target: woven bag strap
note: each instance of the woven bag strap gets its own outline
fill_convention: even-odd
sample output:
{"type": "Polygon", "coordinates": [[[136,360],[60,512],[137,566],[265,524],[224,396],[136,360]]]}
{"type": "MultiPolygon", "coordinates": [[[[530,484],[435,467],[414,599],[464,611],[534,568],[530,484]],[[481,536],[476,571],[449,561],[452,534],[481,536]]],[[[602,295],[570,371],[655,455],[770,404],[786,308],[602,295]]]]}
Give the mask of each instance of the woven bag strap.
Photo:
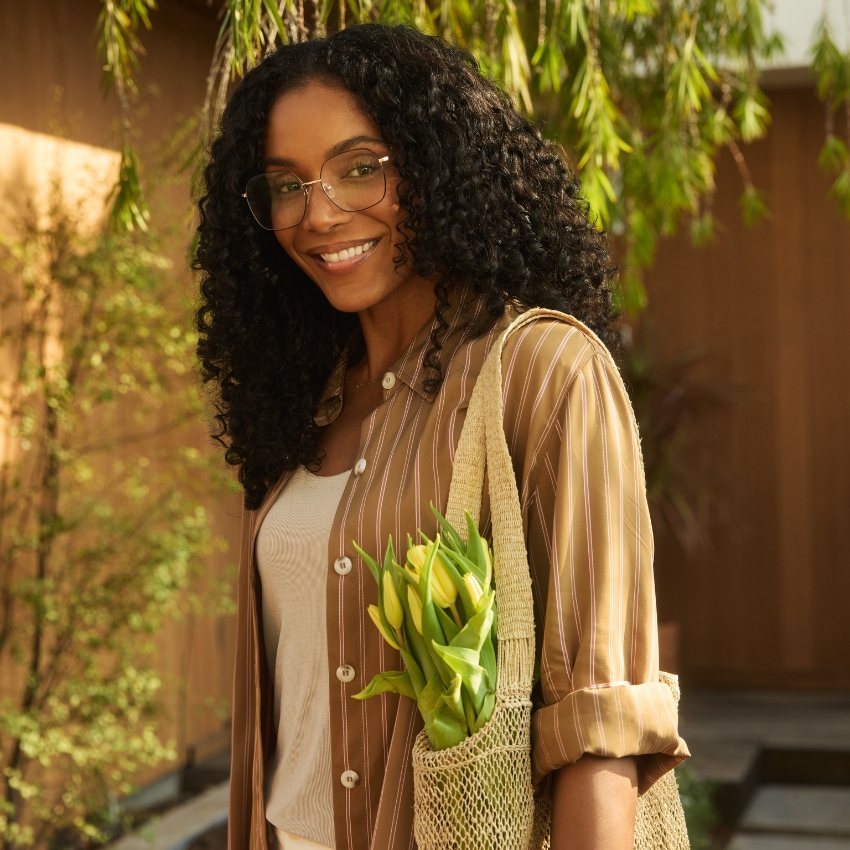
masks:
{"type": "Polygon", "coordinates": [[[466,533],[465,510],[479,523],[485,470],[487,468],[494,553],[494,568],[498,607],[499,672],[497,692],[503,696],[519,696],[526,698],[530,694],[535,654],[533,601],[518,489],[503,426],[502,352],[507,338],[518,329],[540,318],[556,319],[580,327],[593,336],[577,319],[556,311],[534,308],[518,317],[500,334],[487,357],[474,387],[454,461],[446,517],[465,539],[466,533]]]}

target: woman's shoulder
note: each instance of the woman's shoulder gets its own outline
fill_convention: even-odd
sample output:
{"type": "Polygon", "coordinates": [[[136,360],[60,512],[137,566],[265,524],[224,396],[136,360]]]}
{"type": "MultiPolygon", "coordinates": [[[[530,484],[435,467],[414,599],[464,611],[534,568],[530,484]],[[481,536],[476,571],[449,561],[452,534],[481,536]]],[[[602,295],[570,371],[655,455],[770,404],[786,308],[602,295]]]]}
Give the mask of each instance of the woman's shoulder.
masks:
{"type": "Polygon", "coordinates": [[[570,383],[588,362],[596,356],[613,367],[613,362],[607,349],[595,334],[577,319],[566,314],[547,312],[540,314],[526,314],[527,321],[511,333],[505,343],[502,356],[503,372],[506,390],[512,385],[523,384],[551,385],[561,388],[570,383]]]}

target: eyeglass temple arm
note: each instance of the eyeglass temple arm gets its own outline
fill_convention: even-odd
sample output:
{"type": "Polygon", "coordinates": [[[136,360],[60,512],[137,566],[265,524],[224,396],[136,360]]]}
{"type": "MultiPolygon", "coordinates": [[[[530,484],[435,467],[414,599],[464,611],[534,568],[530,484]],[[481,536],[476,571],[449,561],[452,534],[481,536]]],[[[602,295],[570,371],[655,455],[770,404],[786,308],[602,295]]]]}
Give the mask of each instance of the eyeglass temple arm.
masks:
{"type": "MultiPolygon", "coordinates": [[[[307,187],[307,186],[322,182],[321,178],[313,181],[302,182],[302,187],[307,187]]],[[[379,162],[383,163],[388,161],[390,157],[388,155],[378,159],[379,162]]],[[[241,197],[247,198],[247,193],[242,193],[241,197]]]]}

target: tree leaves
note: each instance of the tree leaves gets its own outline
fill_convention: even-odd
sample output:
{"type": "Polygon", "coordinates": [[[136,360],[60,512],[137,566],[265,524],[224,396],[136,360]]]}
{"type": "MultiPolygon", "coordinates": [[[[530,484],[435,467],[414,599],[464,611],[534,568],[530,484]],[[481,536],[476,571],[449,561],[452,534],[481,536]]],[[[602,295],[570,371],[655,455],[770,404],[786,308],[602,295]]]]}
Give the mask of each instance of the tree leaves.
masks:
{"type": "Polygon", "coordinates": [[[850,217],[850,160],[847,155],[850,144],[850,48],[843,53],[833,40],[828,18],[825,14],[819,23],[811,49],[812,63],[816,78],[817,93],[825,106],[825,142],[819,157],[819,163],[822,169],[828,173],[837,175],[829,193],[844,217],[850,217]],[[845,114],[844,141],[838,140],[835,131],[835,115],[843,107],[845,114]]]}
{"type": "Polygon", "coordinates": [[[176,755],[174,745],[161,739],[156,722],[163,681],[146,656],[151,639],[169,618],[190,612],[217,613],[215,595],[230,600],[231,593],[211,575],[202,592],[192,582],[207,554],[224,547],[212,534],[204,500],[226,491],[226,474],[197,448],[194,433],[182,435],[179,428],[200,415],[202,406],[189,370],[197,340],[175,295],[170,265],[152,232],[90,232],[90,225],[81,226],[56,197],[43,217],[21,211],[19,230],[0,236],[0,298],[5,320],[0,332],[0,357],[6,369],[0,392],[0,443],[10,449],[0,463],[0,662],[8,675],[0,704],[0,727],[4,808],[0,822],[0,842],[20,839],[22,823],[38,823],[45,844],[56,829],[67,828],[97,839],[96,816],[107,804],[107,794],[125,793],[135,771],[176,755]],[[37,766],[49,766],[53,772],[46,779],[37,766]]]}
{"type": "MultiPolygon", "coordinates": [[[[465,47],[528,114],[538,117],[567,150],[583,182],[583,192],[597,226],[623,235],[627,246],[619,280],[618,304],[629,311],[641,310],[645,302],[640,269],[653,257],[656,239],[674,232],[682,215],[699,220],[701,206],[712,193],[714,164],[721,147],[762,137],[769,122],[768,104],[758,85],[759,65],[781,49],[781,39],[764,29],[765,0],[676,0],[662,5],[653,0],[547,0],[536,4],[505,0],[377,0],[315,1],[311,16],[295,0],[227,0],[208,82],[202,133],[211,133],[224,106],[228,83],[255,65],[275,44],[306,40],[363,20],[411,24],[465,47]],[[639,228],[632,228],[635,208],[644,213],[639,228]]],[[[139,46],[133,31],[140,24],[148,25],[154,0],[103,0],[101,45],[115,80],[130,90],[139,46]]],[[[848,83],[847,61],[830,39],[825,23],[813,53],[821,93],[835,108],[845,100],[848,83]]],[[[140,226],[145,219],[137,177],[127,156],[112,218],[115,227],[140,226]]],[[[758,198],[739,148],[745,222],[757,220],[758,198]]],[[[709,232],[705,226],[691,230],[699,241],[709,232]]],[[[840,195],[844,182],[838,181],[832,190],[840,195]]]]}

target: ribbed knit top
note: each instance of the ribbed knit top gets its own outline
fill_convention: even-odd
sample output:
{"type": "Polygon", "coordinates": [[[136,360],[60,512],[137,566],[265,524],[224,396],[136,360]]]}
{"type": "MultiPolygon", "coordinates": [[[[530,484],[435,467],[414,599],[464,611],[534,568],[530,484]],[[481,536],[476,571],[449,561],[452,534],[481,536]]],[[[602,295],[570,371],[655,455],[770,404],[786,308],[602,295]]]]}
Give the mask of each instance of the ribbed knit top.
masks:
{"type": "Polygon", "coordinates": [[[293,474],[264,519],[256,540],[256,558],[262,585],[262,621],[267,660],[274,685],[274,719],[278,731],[276,749],[266,766],[265,800],[267,820],[281,830],[331,848],[335,847],[331,760],[326,615],[327,552],[331,528],[349,473],[326,477],[315,476],[300,466],[293,474]]]}

